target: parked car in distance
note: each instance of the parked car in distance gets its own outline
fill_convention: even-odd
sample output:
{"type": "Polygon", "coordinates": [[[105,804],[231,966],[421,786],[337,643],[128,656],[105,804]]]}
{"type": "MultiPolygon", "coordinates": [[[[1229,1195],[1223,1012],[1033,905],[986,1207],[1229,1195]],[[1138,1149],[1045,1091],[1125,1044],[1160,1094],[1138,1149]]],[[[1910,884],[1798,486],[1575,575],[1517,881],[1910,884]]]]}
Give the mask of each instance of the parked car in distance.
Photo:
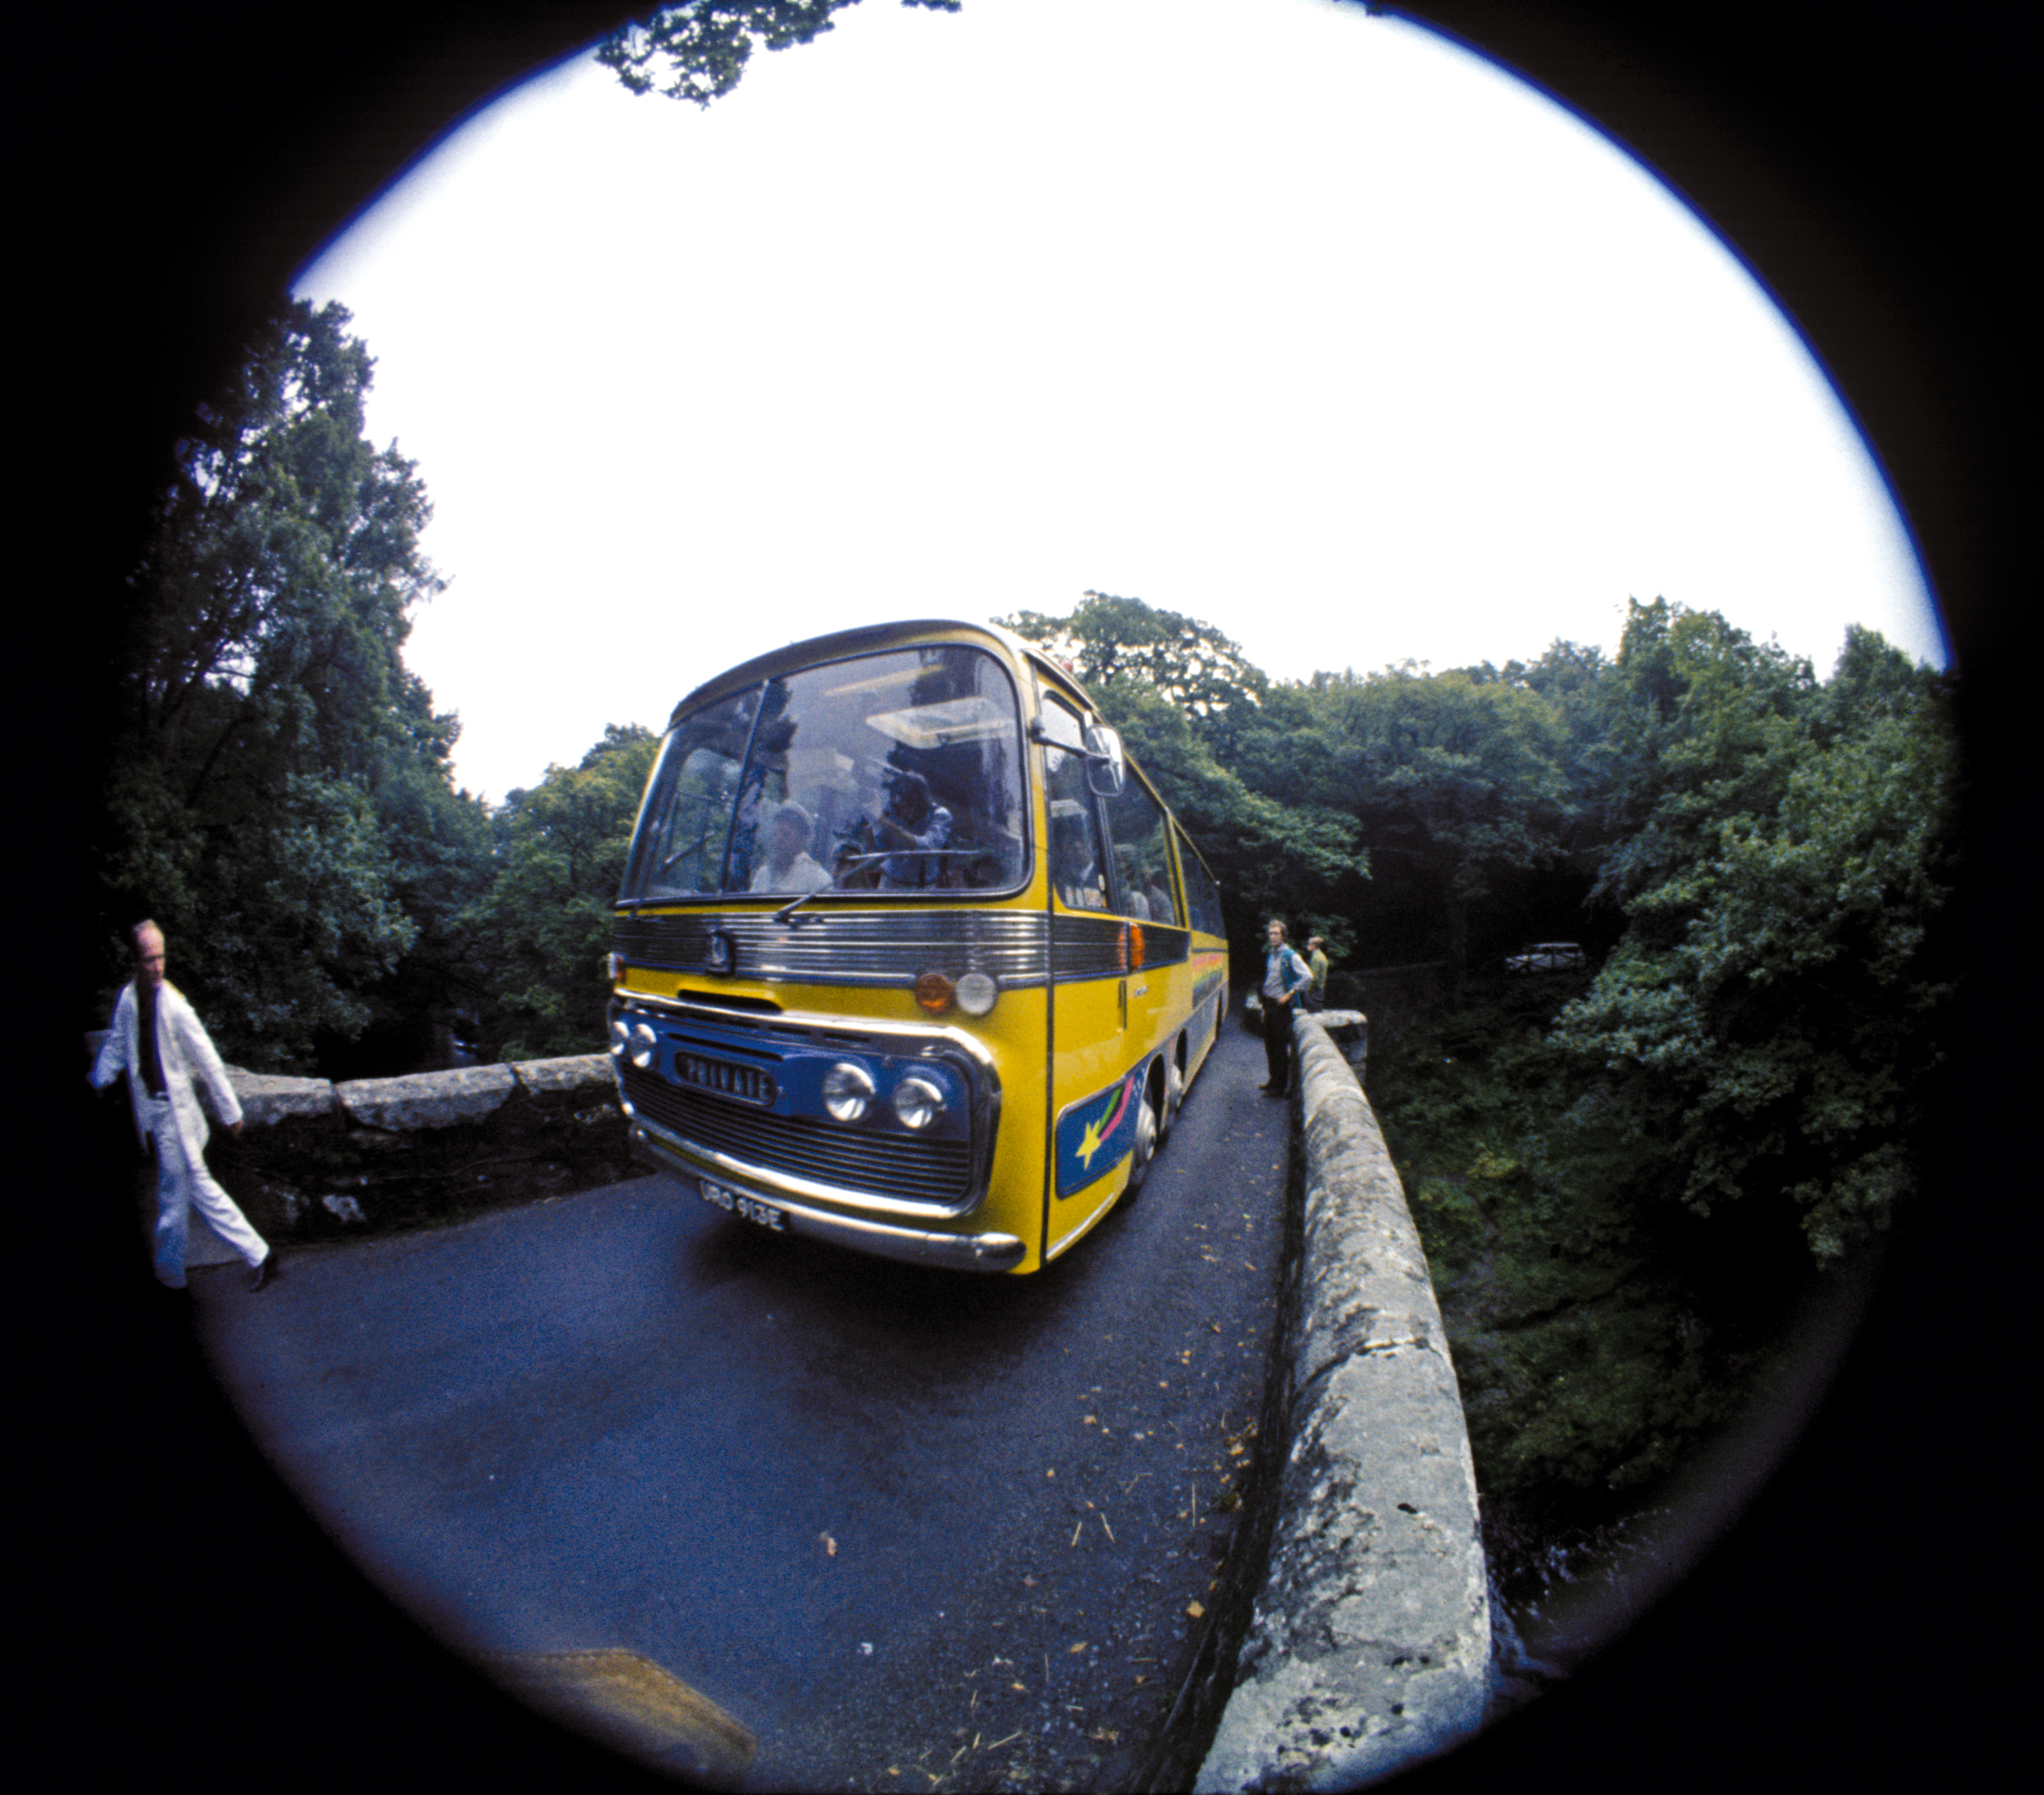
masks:
{"type": "Polygon", "coordinates": [[[1507,973],[1518,975],[1581,968],[1587,964],[1581,946],[1573,942],[1559,942],[1534,944],[1524,952],[1505,958],[1504,968],[1507,973]]]}
{"type": "Polygon", "coordinates": [[[1252,991],[1248,995],[1244,1003],[1243,1016],[1243,1026],[1246,1031],[1260,1037],[1262,1032],[1263,1018],[1260,993],[1252,991]]]}

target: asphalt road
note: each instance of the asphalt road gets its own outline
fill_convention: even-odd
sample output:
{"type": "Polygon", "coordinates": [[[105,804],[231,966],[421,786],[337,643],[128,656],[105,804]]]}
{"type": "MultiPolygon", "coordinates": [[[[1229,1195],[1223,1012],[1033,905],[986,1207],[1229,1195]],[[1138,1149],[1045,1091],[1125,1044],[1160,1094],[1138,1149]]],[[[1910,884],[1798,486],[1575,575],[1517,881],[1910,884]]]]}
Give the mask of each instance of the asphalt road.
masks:
{"type": "Polygon", "coordinates": [[[523,1651],[622,1646],[644,1654],[734,1714],[759,1740],[750,1784],[766,1789],[1112,1788],[1134,1773],[1190,1664],[1234,1532],[1274,1326],[1282,1226],[1286,1106],[1257,1095],[1261,1047],[1231,1026],[1196,1084],[1145,1189],[1048,1271],[1031,1279],[966,1277],[866,1259],[765,1233],[707,1206],[674,1179],[652,1176],[425,1234],[296,1255],[278,1285],[252,1296],[225,1279],[202,1293],[201,1337],[262,1448],[355,1559],[441,1637],[471,1648],[523,1651]]]}

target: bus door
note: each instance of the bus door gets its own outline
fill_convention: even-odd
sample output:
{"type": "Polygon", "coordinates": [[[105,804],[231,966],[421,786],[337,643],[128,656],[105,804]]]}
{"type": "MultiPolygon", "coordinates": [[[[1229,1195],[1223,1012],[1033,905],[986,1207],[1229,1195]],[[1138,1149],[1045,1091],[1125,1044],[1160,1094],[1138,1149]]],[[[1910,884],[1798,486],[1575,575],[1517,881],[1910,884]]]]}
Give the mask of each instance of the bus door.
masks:
{"type": "Polygon", "coordinates": [[[1139,1087],[1135,1080],[1132,1012],[1124,918],[1119,913],[1099,804],[1088,781],[1082,719],[1058,697],[1046,691],[1042,700],[1053,977],[1048,1067],[1047,1258],[1074,1239],[1123,1187],[1136,1144],[1139,1087]]]}

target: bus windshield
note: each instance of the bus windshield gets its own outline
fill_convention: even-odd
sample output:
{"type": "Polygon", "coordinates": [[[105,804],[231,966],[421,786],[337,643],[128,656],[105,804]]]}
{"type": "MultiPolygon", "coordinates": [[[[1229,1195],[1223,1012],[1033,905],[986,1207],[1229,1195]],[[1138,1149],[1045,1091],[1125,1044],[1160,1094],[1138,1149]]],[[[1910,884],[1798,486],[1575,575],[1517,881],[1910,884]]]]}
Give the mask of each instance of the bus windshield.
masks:
{"type": "Polygon", "coordinates": [[[1026,876],[1022,740],[1015,685],[996,657],[968,646],[942,643],[834,662],[766,681],[688,712],[670,731],[644,808],[619,902],[636,903],[744,894],[797,898],[823,892],[920,893],[1012,889],[1026,876]]]}

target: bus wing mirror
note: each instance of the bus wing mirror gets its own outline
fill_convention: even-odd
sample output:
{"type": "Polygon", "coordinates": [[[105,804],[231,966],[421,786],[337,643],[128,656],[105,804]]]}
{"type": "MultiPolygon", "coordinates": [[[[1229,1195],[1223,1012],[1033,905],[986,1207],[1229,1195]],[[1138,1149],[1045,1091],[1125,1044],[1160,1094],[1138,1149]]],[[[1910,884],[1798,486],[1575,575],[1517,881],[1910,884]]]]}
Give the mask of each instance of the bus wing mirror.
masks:
{"type": "Polygon", "coordinates": [[[1108,798],[1120,795],[1125,783],[1125,762],[1122,742],[1116,730],[1104,724],[1094,724],[1087,728],[1088,781],[1094,794],[1108,798]]]}

